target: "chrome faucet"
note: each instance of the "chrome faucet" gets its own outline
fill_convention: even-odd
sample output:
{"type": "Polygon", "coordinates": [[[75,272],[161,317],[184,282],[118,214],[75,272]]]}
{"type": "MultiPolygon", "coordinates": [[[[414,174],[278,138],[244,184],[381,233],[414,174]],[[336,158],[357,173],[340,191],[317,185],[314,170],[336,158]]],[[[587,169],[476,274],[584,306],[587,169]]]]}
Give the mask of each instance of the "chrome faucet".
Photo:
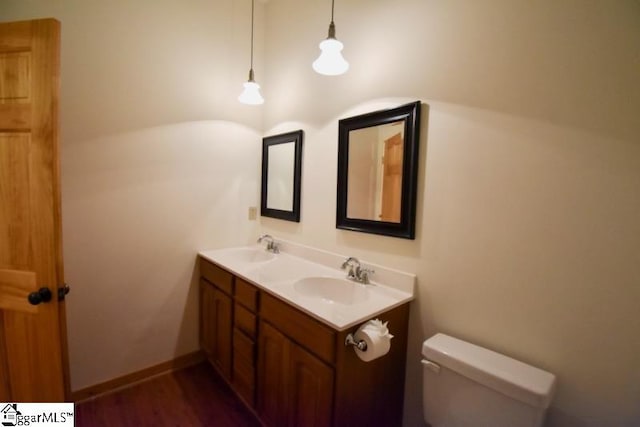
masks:
{"type": "Polygon", "coordinates": [[[267,243],[266,250],[273,253],[279,253],[279,245],[270,234],[264,234],[258,238],[257,243],[261,243],[262,241],[266,241],[267,243]]]}
{"type": "Polygon", "coordinates": [[[356,282],[364,284],[369,284],[369,276],[374,273],[374,270],[361,267],[360,261],[354,257],[350,257],[345,260],[341,266],[341,269],[347,270],[347,278],[356,282]]]}

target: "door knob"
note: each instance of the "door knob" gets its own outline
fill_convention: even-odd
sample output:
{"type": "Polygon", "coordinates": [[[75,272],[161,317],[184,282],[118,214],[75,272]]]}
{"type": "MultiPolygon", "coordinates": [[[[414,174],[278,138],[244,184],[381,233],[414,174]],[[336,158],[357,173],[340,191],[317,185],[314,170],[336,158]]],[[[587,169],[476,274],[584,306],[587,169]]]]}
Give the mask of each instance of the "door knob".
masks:
{"type": "Polygon", "coordinates": [[[33,305],[37,305],[44,302],[45,303],[50,302],[52,298],[52,294],[49,288],[45,287],[41,287],[37,292],[33,292],[28,295],[28,299],[29,303],[33,305]]]}
{"type": "Polygon", "coordinates": [[[65,283],[62,288],[58,288],[58,301],[62,301],[64,300],[66,295],[70,292],[70,288],[68,284],[65,283]]]}

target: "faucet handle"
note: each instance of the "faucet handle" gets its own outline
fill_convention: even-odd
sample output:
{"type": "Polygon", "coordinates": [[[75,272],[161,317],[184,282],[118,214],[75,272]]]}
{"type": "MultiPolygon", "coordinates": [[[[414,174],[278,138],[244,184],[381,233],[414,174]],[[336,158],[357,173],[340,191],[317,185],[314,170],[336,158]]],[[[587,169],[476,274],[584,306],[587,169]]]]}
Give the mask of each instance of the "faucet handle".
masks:
{"type": "Polygon", "coordinates": [[[370,284],[369,279],[370,275],[375,273],[375,270],[366,268],[360,268],[358,272],[358,278],[361,283],[366,284],[370,284]]]}
{"type": "Polygon", "coordinates": [[[277,254],[281,251],[279,249],[280,245],[279,243],[275,241],[272,241],[268,243],[267,250],[272,252],[276,254],[277,254]]]}
{"type": "Polygon", "coordinates": [[[261,243],[264,239],[271,239],[272,241],[273,237],[271,235],[267,234],[263,234],[257,239],[257,243],[261,243]]]}
{"type": "Polygon", "coordinates": [[[345,270],[347,266],[351,265],[352,269],[355,263],[356,267],[357,266],[361,265],[360,264],[359,260],[357,258],[353,257],[348,257],[343,263],[341,267],[341,269],[345,270]]]}

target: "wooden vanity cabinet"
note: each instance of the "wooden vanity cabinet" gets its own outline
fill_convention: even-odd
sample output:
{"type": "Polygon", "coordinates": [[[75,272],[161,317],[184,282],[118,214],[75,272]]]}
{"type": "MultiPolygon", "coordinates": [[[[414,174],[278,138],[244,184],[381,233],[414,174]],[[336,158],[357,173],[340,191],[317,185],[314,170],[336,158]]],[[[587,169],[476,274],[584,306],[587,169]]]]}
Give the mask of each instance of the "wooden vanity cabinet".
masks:
{"type": "Polygon", "coordinates": [[[201,258],[201,343],[211,362],[251,410],[256,412],[266,427],[327,427],[358,426],[395,427],[402,424],[404,383],[409,307],[407,303],[375,316],[389,322],[390,331],[394,336],[389,354],[367,363],[360,360],[352,348],[343,345],[347,334],[355,332],[357,326],[343,331],[337,331],[294,307],[219,267],[201,258]]]}

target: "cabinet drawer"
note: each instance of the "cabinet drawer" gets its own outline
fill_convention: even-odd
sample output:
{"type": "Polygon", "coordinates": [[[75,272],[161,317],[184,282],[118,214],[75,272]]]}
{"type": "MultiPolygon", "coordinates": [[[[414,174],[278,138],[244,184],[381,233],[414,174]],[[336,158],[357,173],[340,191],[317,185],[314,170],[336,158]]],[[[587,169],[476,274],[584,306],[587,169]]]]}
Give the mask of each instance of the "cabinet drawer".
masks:
{"type": "Polygon", "coordinates": [[[233,287],[233,275],[225,270],[206,260],[201,257],[200,264],[200,270],[201,276],[229,295],[232,295],[233,287]]]}
{"type": "Polygon", "coordinates": [[[233,332],[233,361],[234,383],[236,379],[240,379],[247,383],[254,384],[255,364],[255,351],[256,345],[251,339],[238,330],[236,328],[233,332]]]}
{"type": "Polygon", "coordinates": [[[233,386],[237,393],[248,403],[253,407],[255,403],[255,377],[256,373],[255,364],[255,343],[241,332],[237,329],[234,329],[234,359],[233,386]]]}
{"type": "Polygon", "coordinates": [[[333,330],[293,307],[264,292],[263,291],[260,312],[263,318],[267,320],[273,325],[290,338],[316,355],[330,364],[334,364],[335,350],[335,333],[333,330]]]}
{"type": "Polygon", "coordinates": [[[256,316],[248,310],[236,302],[235,307],[234,319],[234,323],[235,327],[239,329],[253,339],[255,339],[256,335],[256,316]]]}
{"type": "Polygon", "coordinates": [[[257,312],[258,302],[258,289],[254,286],[243,280],[239,278],[236,278],[235,300],[243,305],[253,312],[257,312]]]}

